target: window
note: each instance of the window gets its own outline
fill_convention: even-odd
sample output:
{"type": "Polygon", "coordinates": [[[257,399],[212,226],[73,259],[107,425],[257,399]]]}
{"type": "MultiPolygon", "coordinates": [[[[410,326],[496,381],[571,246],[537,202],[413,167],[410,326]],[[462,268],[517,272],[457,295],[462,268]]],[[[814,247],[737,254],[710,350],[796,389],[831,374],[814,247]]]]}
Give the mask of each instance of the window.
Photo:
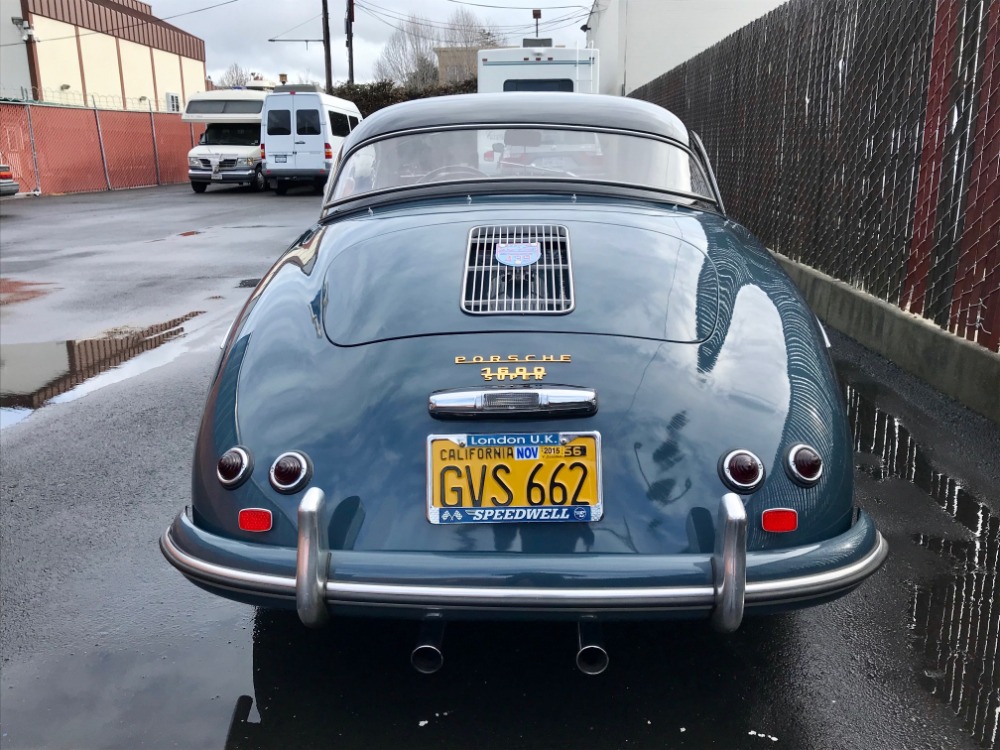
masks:
{"type": "Polygon", "coordinates": [[[299,135],[318,135],[321,133],[320,126],[319,111],[314,109],[302,109],[296,111],[296,133],[299,135]]]}
{"type": "Polygon", "coordinates": [[[291,119],[289,110],[271,110],[268,112],[267,125],[267,135],[291,135],[291,119]]]}
{"type": "Polygon", "coordinates": [[[573,92],[573,81],[569,79],[512,79],[504,81],[503,91],[532,91],[555,92],[573,92]]]}
{"type": "Polygon", "coordinates": [[[209,145],[254,146],[259,145],[260,127],[251,124],[235,123],[209,123],[200,142],[209,145]]]}
{"type": "Polygon", "coordinates": [[[355,129],[359,123],[359,119],[353,116],[349,116],[348,118],[351,131],[355,129]]]}
{"type": "Polygon", "coordinates": [[[187,106],[187,114],[216,114],[220,113],[243,114],[258,114],[262,111],[263,101],[243,100],[191,100],[187,106]]]}
{"type": "Polygon", "coordinates": [[[351,129],[348,116],[340,112],[328,111],[332,135],[338,137],[344,137],[348,135],[351,129]]]}
{"type": "Polygon", "coordinates": [[[259,100],[231,100],[225,102],[224,112],[236,114],[258,114],[262,111],[263,101],[259,100]]]}
{"type": "Polygon", "coordinates": [[[165,93],[166,110],[170,112],[181,112],[181,107],[180,96],[174,93],[168,93],[165,93]]]}

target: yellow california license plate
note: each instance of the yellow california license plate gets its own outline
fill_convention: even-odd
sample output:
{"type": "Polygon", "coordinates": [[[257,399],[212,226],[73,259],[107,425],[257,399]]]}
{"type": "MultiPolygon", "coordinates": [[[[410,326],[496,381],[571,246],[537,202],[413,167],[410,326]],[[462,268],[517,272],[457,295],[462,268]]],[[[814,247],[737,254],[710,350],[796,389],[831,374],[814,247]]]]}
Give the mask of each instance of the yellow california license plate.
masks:
{"type": "Polygon", "coordinates": [[[550,433],[467,434],[429,435],[427,442],[427,516],[431,523],[583,522],[598,521],[603,516],[600,435],[596,432],[556,432],[550,433]]]}

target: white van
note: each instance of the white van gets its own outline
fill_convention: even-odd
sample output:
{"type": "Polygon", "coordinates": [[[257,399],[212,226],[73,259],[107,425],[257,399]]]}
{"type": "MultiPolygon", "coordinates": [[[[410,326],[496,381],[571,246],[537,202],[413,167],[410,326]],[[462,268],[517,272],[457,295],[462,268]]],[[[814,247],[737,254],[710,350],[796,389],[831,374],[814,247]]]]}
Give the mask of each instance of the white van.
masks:
{"type": "Polygon", "coordinates": [[[192,188],[197,193],[203,193],[210,184],[242,184],[258,191],[267,188],[260,152],[261,113],[268,91],[239,89],[221,89],[192,94],[181,118],[185,121],[205,124],[206,128],[197,146],[188,152],[188,173],[192,188]]]}
{"type": "Polygon", "coordinates": [[[352,102],[321,93],[315,85],[297,84],[276,87],[265,99],[260,131],[260,153],[265,163],[265,176],[278,195],[284,195],[290,185],[295,182],[311,183],[318,192],[322,191],[336,155],[343,140],[362,119],[358,109],[352,102]]]}

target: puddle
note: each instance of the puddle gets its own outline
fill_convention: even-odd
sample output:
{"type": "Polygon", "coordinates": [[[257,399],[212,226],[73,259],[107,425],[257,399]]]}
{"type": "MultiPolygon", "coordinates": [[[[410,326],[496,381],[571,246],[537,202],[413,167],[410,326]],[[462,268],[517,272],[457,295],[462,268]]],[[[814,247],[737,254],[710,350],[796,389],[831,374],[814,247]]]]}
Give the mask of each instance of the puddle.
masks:
{"type": "Polygon", "coordinates": [[[30,300],[43,296],[54,290],[53,285],[46,283],[17,281],[0,277],[0,305],[13,304],[30,300]]]}
{"type": "MultiPolygon", "coordinates": [[[[109,330],[100,338],[29,344],[0,345],[0,429],[19,422],[35,410],[50,402],[71,400],[68,396],[72,393],[76,397],[90,391],[79,386],[107,371],[119,368],[139,355],[153,350],[185,334],[184,323],[203,313],[193,312],[180,317],[145,328],[119,327],[109,330]]],[[[159,362],[150,362],[151,367],[159,362]]]]}
{"type": "Polygon", "coordinates": [[[910,624],[924,668],[923,684],[931,693],[947,703],[964,722],[972,737],[984,747],[996,747],[1000,734],[1000,670],[997,647],[1000,642],[1000,564],[1000,517],[955,479],[936,469],[899,419],[875,406],[859,389],[848,384],[846,391],[849,417],[853,431],[854,447],[863,471],[879,481],[893,478],[906,481],[920,489],[969,533],[966,539],[946,539],[926,534],[915,534],[912,542],[947,560],[953,567],[953,575],[912,586],[910,624]]]}

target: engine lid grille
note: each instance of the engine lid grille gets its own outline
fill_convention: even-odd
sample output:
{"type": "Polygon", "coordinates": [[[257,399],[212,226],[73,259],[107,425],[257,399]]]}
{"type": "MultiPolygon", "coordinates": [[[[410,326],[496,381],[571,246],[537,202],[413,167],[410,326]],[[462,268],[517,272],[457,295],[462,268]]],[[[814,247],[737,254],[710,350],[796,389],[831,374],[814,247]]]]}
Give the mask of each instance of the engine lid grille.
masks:
{"type": "Polygon", "coordinates": [[[574,309],[573,280],[568,232],[563,225],[517,224],[475,227],[470,231],[462,296],[462,310],[472,314],[563,314],[574,309]],[[518,266],[500,262],[496,250],[520,245],[537,247],[540,253],[537,261],[518,266]]]}

